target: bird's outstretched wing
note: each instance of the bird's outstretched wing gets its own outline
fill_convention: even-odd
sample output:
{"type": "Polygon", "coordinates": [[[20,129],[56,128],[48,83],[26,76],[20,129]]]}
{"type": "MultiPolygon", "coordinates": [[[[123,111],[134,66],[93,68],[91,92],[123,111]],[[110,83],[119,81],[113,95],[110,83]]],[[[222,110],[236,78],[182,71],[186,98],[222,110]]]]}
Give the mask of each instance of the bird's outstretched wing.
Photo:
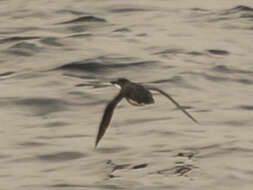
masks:
{"type": "Polygon", "coordinates": [[[163,91],[155,87],[147,86],[145,86],[147,89],[159,92],[160,93],[166,97],[174,103],[177,107],[178,108],[184,113],[193,121],[196,123],[200,123],[192,116],[181,106],[169,95],[163,91]]]}
{"type": "Polygon", "coordinates": [[[97,136],[96,138],[95,147],[96,149],[97,145],[103,136],[105,132],[108,127],[112,117],[114,109],[119,102],[121,101],[124,96],[120,93],[118,95],[114,97],[114,99],[110,101],[108,105],[106,107],[104,111],[104,113],[101,121],[99,127],[97,136]]]}

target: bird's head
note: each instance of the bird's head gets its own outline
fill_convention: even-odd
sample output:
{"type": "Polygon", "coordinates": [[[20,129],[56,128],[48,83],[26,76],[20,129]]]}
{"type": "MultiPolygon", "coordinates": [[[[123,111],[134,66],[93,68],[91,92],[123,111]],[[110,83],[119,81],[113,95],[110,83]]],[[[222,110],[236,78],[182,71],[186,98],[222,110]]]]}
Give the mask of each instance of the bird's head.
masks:
{"type": "Polygon", "coordinates": [[[111,83],[112,84],[121,89],[124,85],[130,82],[128,79],[122,78],[118,78],[120,79],[112,80],[111,83]]]}

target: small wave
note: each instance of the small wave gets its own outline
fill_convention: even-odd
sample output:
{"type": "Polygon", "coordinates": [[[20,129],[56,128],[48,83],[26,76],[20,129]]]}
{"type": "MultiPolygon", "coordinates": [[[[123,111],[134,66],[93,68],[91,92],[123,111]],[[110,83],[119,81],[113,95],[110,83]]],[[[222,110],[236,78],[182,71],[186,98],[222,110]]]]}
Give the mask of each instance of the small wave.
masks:
{"type": "Polygon", "coordinates": [[[16,72],[8,71],[10,72],[0,73],[0,77],[8,76],[14,74],[16,72]]]}
{"type": "Polygon", "coordinates": [[[251,85],[253,84],[253,81],[249,79],[246,79],[242,78],[240,79],[236,79],[235,81],[242,84],[251,85]]]}
{"type": "Polygon", "coordinates": [[[115,13],[127,13],[138,12],[149,11],[149,9],[137,8],[113,8],[115,9],[111,9],[110,12],[115,13]]]}
{"type": "Polygon", "coordinates": [[[78,34],[74,34],[67,37],[69,38],[85,38],[93,36],[93,34],[89,33],[82,33],[78,34]]]}
{"type": "Polygon", "coordinates": [[[242,5],[240,5],[233,8],[224,10],[217,12],[217,19],[212,20],[214,21],[225,20],[239,19],[248,20],[249,18],[253,18],[253,9],[251,7],[242,5]]]}
{"type": "Polygon", "coordinates": [[[149,165],[146,163],[142,164],[135,165],[130,169],[140,169],[145,168],[149,165]]]}
{"type": "MultiPolygon", "coordinates": [[[[62,70],[73,71],[97,73],[101,72],[105,72],[111,69],[121,69],[126,68],[143,66],[152,64],[154,62],[152,61],[142,61],[130,62],[122,63],[124,62],[118,63],[112,63],[105,61],[100,60],[102,61],[91,60],[89,59],[90,60],[85,60],[69,63],[61,66],[53,70],[62,70]]],[[[117,62],[117,60],[114,61],[117,62]]]]}
{"type": "Polygon", "coordinates": [[[153,53],[155,55],[163,55],[166,54],[164,55],[170,54],[174,55],[186,53],[185,52],[183,49],[172,48],[168,48],[170,49],[167,49],[153,53]]]}
{"type": "Polygon", "coordinates": [[[253,72],[253,71],[244,70],[238,69],[230,68],[224,65],[218,65],[212,68],[213,72],[214,71],[225,73],[231,73],[246,74],[252,74],[253,72]]]}
{"type": "Polygon", "coordinates": [[[222,14],[232,14],[237,13],[252,12],[253,14],[253,8],[252,8],[248,6],[240,5],[233,8],[229,9],[228,9],[222,14]]]}
{"type": "Polygon", "coordinates": [[[159,80],[151,81],[151,83],[156,83],[154,84],[159,83],[157,84],[162,83],[169,83],[167,82],[172,83],[176,83],[176,84],[180,83],[184,83],[184,81],[183,77],[179,76],[174,76],[174,77],[167,79],[163,79],[159,80]]]}
{"type": "Polygon", "coordinates": [[[83,16],[70,20],[59,23],[57,24],[69,24],[76,23],[91,22],[106,22],[106,21],[105,19],[93,16],[83,16]]]}
{"type": "Polygon", "coordinates": [[[114,32],[130,32],[132,31],[128,28],[124,27],[125,28],[120,28],[113,31],[114,32]]]}
{"type": "Polygon", "coordinates": [[[82,15],[85,13],[83,12],[74,10],[62,9],[60,10],[56,10],[56,13],[63,14],[68,13],[74,15],[82,15]]]}
{"type": "Polygon", "coordinates": [[[207,50],[210,54],[219,55],[228,55],[231,54],[227,51],[225,50],[213,49],[209,49],[211,50],[207,50]]]}
{"type": "Polygon", "coordinates": [[[191,9],[191,14],[189,17],[191,22],[195,23],[196,21],[197,20],[206,24],[207,23],[217,23],[222,22],[222,27],[228,29],[252,29],[252,27],[249,27],[249,23],[253,22],[252,21],[253,15],[253,9],[248,6],[240,5],[232,8],[215,11],[196,11],[191,9]],[[241,22],[244,21],[246,22],[241,22]]]}
{"type": "Polygon", "coordinates": [[[195,51],[190,51],[186,53],[193,56],[202,56],[207,54],[201,52],[195,51]]]}
{"type": "Polygon", "coordinates": [[[75,188],[86,188],[90,186],[84,185],[71,184],[65,183],[58,183],[60,184],[56,184],[48,186],[50,189],[50,187],[55,188],[62,188],[60,189],[65,188],[72,188],[70,189],[75,188]]]}

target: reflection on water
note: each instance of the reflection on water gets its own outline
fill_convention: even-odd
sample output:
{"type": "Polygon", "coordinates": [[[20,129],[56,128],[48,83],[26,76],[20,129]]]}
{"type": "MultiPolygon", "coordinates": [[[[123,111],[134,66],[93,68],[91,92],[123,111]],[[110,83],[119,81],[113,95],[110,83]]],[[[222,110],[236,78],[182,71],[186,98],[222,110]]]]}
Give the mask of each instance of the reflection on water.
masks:
{"type": "Polygon", "coordinates": [[[28,2],[23,0],[18,4],[14,4],[9,1],[1,1],[0,56],[0,82],[1,89],[0,104],[1,110],[0,119],[1,123],[0,132],[1,140],[0,165],[1,189],[119,189],[211,189],[252,189],[252,184],[252,114],[253,106],[251,102],[253,90],[252,43],[252,32],[253,4],[249,0],[242,4],[238,1],[207,1],[203,2],[187,1],[147,1],[143,2],[103,1],[48,1],[34,1],[28,2]],[[93,148],[98,125],[105,106],[118,91],[109,84],[110,79],[124,77],[134,81],[156,86],[169,93],[183,105],[199,120],[202,125],[195,125],[180,113],[168,100],[154,93],[156,104],[145,107],[133,107],[123,100],[115,112],[111,125],[98,149],[93,148]]]}

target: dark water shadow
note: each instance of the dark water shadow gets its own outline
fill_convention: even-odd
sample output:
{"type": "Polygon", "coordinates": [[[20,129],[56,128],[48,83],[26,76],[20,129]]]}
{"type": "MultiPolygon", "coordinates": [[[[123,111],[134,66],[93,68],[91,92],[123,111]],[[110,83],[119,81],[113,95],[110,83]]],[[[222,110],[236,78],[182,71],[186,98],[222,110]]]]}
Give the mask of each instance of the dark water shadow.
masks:
{"type": "Polygon", "coordinates": [[[171,117],[157,117],[153,118],[147,118],[135,119],[131,119],[124,121],[128,124],[137,124],[151,122],[160,121],[164,121],[172,119],[171,117]]]}
{"type": "Polygon", "coordinates": [[[43,48],[38,47],[36,44],[29,42],[30,43],[26,42],[22,42],[18,43],[12,46],[6,50],[6,53],[13,54],[19,56],[32,56],[37,53],[41,51],[43,48]]]}
{"type": "MultiPolygon", "coordinates": [[[[72,106],[79,106],[83,104],[75,103],[71,103],[61,99],[46,97],[39,97],[23,98],[11,97],[7,97],[5,98],[0,98],[0,106],[4,107],[5,105],[9,108],[21,108],[22,110],[22,114],[31,114],[35,116],[45,116],[53,113],[58,112],[64,111],[68,109],[72,106]],[[29,109],[24,109],[24,108],[28,108],[29,109]]],[[[61,123],[65,126],[67,124],[61,123]]],[[[51,126],[46,126],[49,127],[51,126]]]]}
{"type": "Polygon", "coordinates": [[[216,82],[220,82],[231,81],[231,79],[227,77],[223,77],[212,75],[206,73],[200,72],[189,71],[185,72],[180,73],[182,74],[195,76],[199,76],[204,78],[210,81],[216,82]]]}
{"type": "Polygon", "coordinates": [[[46,154],[38,156],[37,155],[37,159],[44,161],[52,162],[67,161],[78,159],[88,156],[84,154],[79,152],[69,151],[71,152],[61,152],[49,154],[46,154]]]}
{"type": "Polygon", "coordinates": [[[193,56],[204,56],[208,55],[204,52],[194,51],[190,51],[186,53],[193,56]]]}
{"type": "Polygon", "coordinates": [[[42,39],[41,38],[40,43],[51,46],[57,47],[61,47],[64,45],[59,42],[58,43],[58,39],[54,37],[47,37],[42,39]]]}
{"type": "Polygon", "coordinates": [[[115,70],[127,68],[132,69],[135,67],[140,67],[149,66],[155,62],[153,61],[135,61],[131,58],[123,58],[97,57],[99,58],[91,59],[87,59],[79,61],[77,61],[65,64],[54,69],[52,70],[60,70],[76,72],[101,73],[104,72],[111,70],[115,70]]]}
{"type": "Polygon", "coordinates": [[[239,109],[240,109],[248,111],[253,111],[253,105],[242,105],[237,107],[239,109]]]}
{"type": "MultiPolygon", "coordinates": [[[[157,51],[151,54],[154,55],[158,55],[162,57],[169,58],[173,56],[188,56],[190,55],[195,57],[198,56],[209,56],[208,53],[208,51],[202,51],[204,52],[197,51],[187,50],[179,48],[168,48],[164,49],[157,51]]],[[[151,49],[152,52],[154,48],[149,48],[147,49],[151,49]]]]}
{"type": "Polygon", "coordinates": [[[228,66],[224,65],[219,65],[212,67],[211,70],[216,72],[227,73],[231,74],[231,73],[246,74],[253,74],[253,71],[245,70],[230,68],[228,66]]]}
{"type": "Polygon", "coordinates": [[[66,28],[72,32],[70,33],[79,33],[77,34],[86,32],[91,28],[85,25],[72,25],[74,26],[70,26],[66,28]]]}
{"type": "Polygon", "coordinates": [[[100,88],[104,88],[109,86],[106,84],[102,84],[98,82],[94,83],[92,82],[90,83],[80,83],[75,85],[75,87],[87,87],[100,88]]]}
{"type": "Polygon", "coordinates": [[[68,125],[69,125],[69,123],[61,121],[54,121],[56,122],[51,122],[46,124],[45,127],[51,128],[58,127],[64,127],[68,125]]]}
{"type": "Polygon", "coordinates": [[[90,135],[83,135],[77,134],[73,134],[71,135],[65,135],[51,136],[37,136],[36,139],[49,139],[47,140],[54,139],[62,139],[67,138],[65,139],[78,138],[89,138],[94,136],[90,135]]]}
{"type": "Polygon", "coordinates": [[[89,188],[92,186],[86,185],[71,184],[69,183],[59,183],[57,184],[46,186],[46,188],[51,188],[49,189],[53,188],[56,189],[54,188],[66,189],[64,188],[68,189],[83,188],[89,188]]]}
{"type": "Polygon", "coordinates": [[[233,127],[240,127],[247,126],[251,125],[251,121],[247,121],[246,119],[246,121],[244,120],[238,121],[240,120],[227,120],[223,122],[221,122],[221,126],[222,125],[233,127]]]}
{"type": "Polygon", "coordinates": [[[14,36],[12,37],[11,37],[0,39],[0,43],[7,43],[14,42],[23,41],[36,39],[40,39],[40,37],[34,36],[14,36]]]}
{"type": "Polygon", "coordinates": [[[11,158],[13,156],[6,154],[2,154],[1,152],[0,156],[0,160],[3,159],[11,158]]]}
{"type": "Polygon", "coordinates": [[[45,143],[33,141],[29,141],[21,143],[17,144],[20,146],[29,147],[37,147],[49,145],[48,143],[45,143]]]}
{"type": "Polygon", "coordinates": [[[68,105],[69,106],[72,105],[64,100],[53,98],[39,98],[35,97],[37,98],[26,98],[17,100],[13,103],[16,105],[22,106],[26,106],[32,109],[32,110],[35,115],[42,116],[47,115],[52,113],[66,110],[68,105]]]}
{"type": "Polygon", "coordinates": [[[223,77],[206,74],[203,74],[203,77],[210,81],[217,82],[221,82],[230,81],[232,80],[227,77],[223,77]]]}
{"type": "Polygon", "coordinates": [[[68,166],[61,166],[59,167],[52,167],[48,169],[43,169],[39,171],[47,173],[58,171],[64,170],[68,168],[68,166]]]}
{"type": "MultiPolygon", "coordinates": [[[[108,184],[102,185],[97,184],[95,185],[91,185],[90,188],[92,188],[104,190],[129,190],[129,187],[121,187],[123,186],[119,184],[119,185],[112,184],[108,184]]],[[[132,185],[131,186],[132,188],[132,185]]]]}
{"type": "Polygon", "coordinates": [[[223,24],[222,27],[228,29],[252,29],[252,27],[248,27],[247,22],[252,22],[253,16],[253,9],[249,6],[243,5],[240,5],[227,9],[218,10],[214,11],[211,10],[207,11],[196,11],[192,9],[191,8],[191,13],[189,17],[190,18],[192,23],[195,23],[197,17],[198,21],[199,23],[199,21],[205,23],[217,23],[221,22],[223,24]]]}
{"type": "Polygon", "coordinates": [[[26,32],[37,31],[41,31],[41,28],[37,27],[11,27],[13,28],[8,28],[8,30],[2,31],[0,31],[0,34],[7,35],[15,35],[19,36],[21,34],[26,32]]]}
{"type": "Polygon", "coordinates": [[[105,154],[117,153],[127,150],[127,148],[125,147],[113,147],[107,148],[101,147],[100,149],[99,145],[96,149],[97,152],[105,154]]]}
{"type": "Polygon", "coordinates": [[[208,11],[210,10],[206,9],[196,7],[194,8],[190,8],[190,10],[198,12],[210,12],[208,11]]]}
{"type": "Polygon", "coordinates": [[[252,85],[253,83],[253,81],[249,79],[246,79],[242,78],[240,79],[236,79],[235,82],[236,82],[247,85],[252,85]]]}

